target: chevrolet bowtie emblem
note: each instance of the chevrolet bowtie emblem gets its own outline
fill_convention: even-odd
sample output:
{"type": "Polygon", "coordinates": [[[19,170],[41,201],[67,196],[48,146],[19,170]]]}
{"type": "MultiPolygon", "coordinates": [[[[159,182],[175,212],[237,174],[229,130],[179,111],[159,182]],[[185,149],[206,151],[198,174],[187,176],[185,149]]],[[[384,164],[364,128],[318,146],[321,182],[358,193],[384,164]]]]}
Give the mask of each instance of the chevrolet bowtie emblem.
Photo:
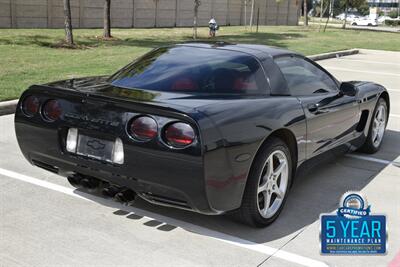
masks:
{"type": "Polygon", "coordinates": [[[101,150],[105,148],[105,144],[97,140],[90,140],[88,141],[87,142],[87,146],[90,147],[95,150],[101,150]]]}

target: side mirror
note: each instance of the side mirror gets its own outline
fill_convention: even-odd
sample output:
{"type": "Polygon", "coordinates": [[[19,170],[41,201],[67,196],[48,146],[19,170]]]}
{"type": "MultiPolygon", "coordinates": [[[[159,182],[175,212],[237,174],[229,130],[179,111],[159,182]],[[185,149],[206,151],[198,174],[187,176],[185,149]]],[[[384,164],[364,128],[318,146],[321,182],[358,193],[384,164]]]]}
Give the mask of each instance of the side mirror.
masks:
{"type": "Polygon", "coordinates": [[[355,96],[357,93],[358,89],[352,83],[346,82],[342,82],[340,86],[340,91],[343,95],[350,96],[355,96]]]}

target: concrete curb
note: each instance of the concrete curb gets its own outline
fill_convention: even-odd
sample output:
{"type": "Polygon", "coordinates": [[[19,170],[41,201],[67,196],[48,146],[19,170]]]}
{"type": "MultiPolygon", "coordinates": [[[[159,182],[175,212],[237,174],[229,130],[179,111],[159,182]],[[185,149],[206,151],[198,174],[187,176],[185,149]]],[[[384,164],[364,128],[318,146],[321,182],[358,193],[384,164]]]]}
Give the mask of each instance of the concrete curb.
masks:
{"type": "MultiPolygon", "coordinates": [[[[351,49],[349,50],[339,51],[308,56],[308,58],[309,58],[315,61],[320,60],[332,58],[340,57],[348,55],[358,54],[360,50],[356,49],[351,49]]],[[[18,99],[15,100],[0,102],[0,116],[3,115],[12,114],[15,112],[16,106],[18,102],[18,99]]]]}
{"type": "Polygon", "coordinates": [[[18,102],[18,99],[15,100],[0,102],[0,116],[3,115],[10,114],[14,113],[18,102]]]}
{"type": "Polygon", "coordinates": [[[358,54],[360,50],[356,49],[352,49],[348,50],[338,51],[333,52],[325,53],[309,56],[307,57],[315,61],[327,59],[334,58],[336,58],[344,56],[358,54]]]}

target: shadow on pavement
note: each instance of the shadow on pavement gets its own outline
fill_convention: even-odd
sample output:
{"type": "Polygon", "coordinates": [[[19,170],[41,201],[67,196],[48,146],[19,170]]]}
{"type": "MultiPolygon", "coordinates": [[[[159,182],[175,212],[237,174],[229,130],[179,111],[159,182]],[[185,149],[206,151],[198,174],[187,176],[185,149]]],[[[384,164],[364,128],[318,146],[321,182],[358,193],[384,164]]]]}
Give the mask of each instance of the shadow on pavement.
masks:
{"type": "MultiPolygon", "coordinates": [[[[221,216],[208,216],[186,211],[152,205],[139,198],[132,206],[146,212],[144,214],[127,212],[121,205],[112,201],[95,196],[76,190],[76,193],[107,206],[118,208],[114,213],[119,216],[124,216],[136,222],[140,222],[150,227],[157,227],[170,231],[178,227],[189,231],[196,232],[190,225],[195,225],[212,231],[202,231],[198,234],[221,238],[215,234],[220,233],[257,243],[265,243],[289,236],[318,220],[321,213],[331,213],[338,207],[340,197],[349,190],[361,190],[375,178],[386,165],[381,163],[376,164],[372,168],[370,162],[358,160],[358,164],[345,163],[354,160],[345,157],[344,152],[335,150],[302,165],[297,174],[286,205],[279,218],[269,227],[258,229],[249,227],[233,221],[229,215],[221,216]],[[142,218],[146,216],[152,218],[155,214],[171,218],[174,223],[164,224],[158,219],[142,218]],[[359,166],[369,166],[365,168],[359,166]]],[[[400,155],[400,133],[388,129],[380,153],[385,153],[386,160],[394,161],[400,155]]]]}

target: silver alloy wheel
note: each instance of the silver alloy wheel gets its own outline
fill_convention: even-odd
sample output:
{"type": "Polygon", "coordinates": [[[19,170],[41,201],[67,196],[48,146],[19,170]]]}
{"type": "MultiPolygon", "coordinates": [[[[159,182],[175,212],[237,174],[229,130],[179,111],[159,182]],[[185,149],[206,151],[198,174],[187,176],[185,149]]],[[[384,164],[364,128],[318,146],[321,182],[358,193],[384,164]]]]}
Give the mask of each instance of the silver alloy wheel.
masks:
{"type": "Polygon", "coordinates": [[[372,142],[375,147],[378,147],[382,141],[386,125],[386,110],[385,106],[381,104],[377,108],[377,109],[374,119],[373,117],[372,136],[372,142]]]}
{"type": "Polygon", "coordinates": [[[289,174],[289,169],[287,157],[283,151],[279,150],[274,150],[269,156],[264,164],[263,170],[260,176],[258,189],[257,191],[258,209],[261,216],[265,218],[270,218],[276,214],[283,202],[284,197],[288,186],[289,174]]]}

